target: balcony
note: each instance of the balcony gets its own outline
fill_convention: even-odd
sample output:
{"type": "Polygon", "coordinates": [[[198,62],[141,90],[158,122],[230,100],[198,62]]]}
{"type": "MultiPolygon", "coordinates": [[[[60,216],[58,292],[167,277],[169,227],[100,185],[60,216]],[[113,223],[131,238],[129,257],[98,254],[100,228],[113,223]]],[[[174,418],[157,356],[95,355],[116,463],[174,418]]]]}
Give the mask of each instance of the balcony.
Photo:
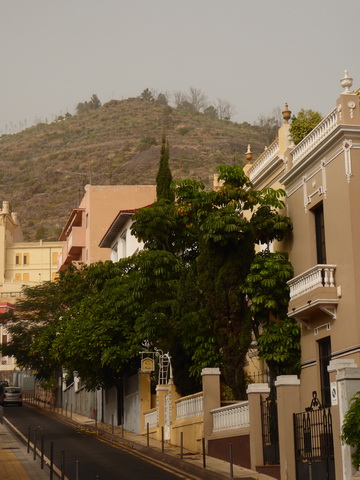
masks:
{"type": "Polygon", "coordinates": [[[293,317],[299,320],[304,320],[308,321],[322,312],[328,314],[332,319],[336,319],[336,310],[339,300],[339,287],[336,286],[335,275],[336,265],[326,265],[322,264],[315,266],[290,280],[288,284],[290,288],[290,298],[288,316],[293,317]]]}

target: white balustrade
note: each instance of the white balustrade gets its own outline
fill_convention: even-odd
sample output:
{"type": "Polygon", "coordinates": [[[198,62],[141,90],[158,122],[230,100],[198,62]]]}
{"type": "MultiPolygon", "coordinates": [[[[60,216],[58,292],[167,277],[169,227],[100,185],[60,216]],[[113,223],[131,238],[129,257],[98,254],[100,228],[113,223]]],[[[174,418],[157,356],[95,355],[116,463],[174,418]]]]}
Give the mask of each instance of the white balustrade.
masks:
{"type": "Polygon", "coordinates": [[[241,402],[224,407],[212,410],[211,412],[213,420],[213,432],[217,432],[236,429],[247,427],[249,427],[249,406],[247,401],[241,402]]]}
{"type": "Polygon", "coordinates": [[[290,288],[290,299],[293,299],[299,296],[316,288],[323,287],[335,287],[335,273],[336,265],[316,265],[316,266],[308,270],[288,281],[288,284],[290,288]]]}
{"type": "Polygon", "coordinates": [[[249,170],[248,174],[251,181],[257,176],[263,169],[264,171],[274,158],[278,155],[279,149],[279,142],[277,138],[259,157],[254,164],[249,170]]]}
{"type": "Polygon", "coordinates": [[[297,146],[293,149],[291,153],[292,157],[292,165],[294,166],[299,163],[302,159],[318,145],[336,128],[338,124],[337,119],[337,111],[335,107],[334,110],[327,115],[304,139],[299,142],[297,146]]]}
{"type": "Polygon", "coordinates": [[[201,393],[189,396],[190,397],[184,397],[176,402],[176,419],[179,420],[196,416],[203,414],[203,396],[202,391],[201,393]]]}
{"type": "Polygon", "coordinates": [[[156,409],[152,410],[152,411],[145,413],[144,418],[145,424],[145,428],[149,423],[149,428],[154,428],[158,427],[158,410],[156,409]]]}

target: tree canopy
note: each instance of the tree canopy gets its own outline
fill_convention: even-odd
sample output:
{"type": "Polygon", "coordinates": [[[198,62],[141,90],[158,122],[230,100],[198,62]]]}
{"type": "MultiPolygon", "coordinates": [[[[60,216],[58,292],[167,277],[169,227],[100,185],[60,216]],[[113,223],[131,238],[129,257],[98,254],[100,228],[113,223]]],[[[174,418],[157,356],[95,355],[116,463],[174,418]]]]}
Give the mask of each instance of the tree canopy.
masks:
{"type": "MultiPolygon", "coordinates": [[[[76,371],[89,389],[116,384],[120,377],[139,369],[138,354],[144,343],[171,353],[176,388],[183,396],[198,390],[201,368],[221,366],[225,383],[232,389],[235,398],[245,397],[246,381],[244,371],[245,359],[254,330],[274,319],[279,323],[285,318],[287,296],[286,285],[291,269],[285,256],[272,254],[256,254],[255,244],[264,244],[267,248],[275,239],[282,240],[291,227],[291,221],[282,214],[284,191],[269,189],[256,191],[240,166],[220,166],[219,171],[220,188],[208,192],[200,181],[188,180],[166,184],[169,195],[160,195],[152,206],[139,210],[134,216],[132,233],[146,245],[143,251],[118,262],[98,262],[79,269],[71,268],[55,282],[26,289],[26,297],[18,306],[15,316],[7,325],[13,337],[8,346],[2,345],[3,353],[16,355],[19,365],[35,369],[41,378],[47,378],[61,366],[70,372],[76,371]]],[[[163,139],[163,145],[166,155],[166,144],[163,139]]]]}
{"type": "Polygon", "coordinates": [[[309,109],[301,109],[296,116],[292,116],[290,128],[290,133],[293,140],[296,145],[323,119],[320,113],[309,109]]]}

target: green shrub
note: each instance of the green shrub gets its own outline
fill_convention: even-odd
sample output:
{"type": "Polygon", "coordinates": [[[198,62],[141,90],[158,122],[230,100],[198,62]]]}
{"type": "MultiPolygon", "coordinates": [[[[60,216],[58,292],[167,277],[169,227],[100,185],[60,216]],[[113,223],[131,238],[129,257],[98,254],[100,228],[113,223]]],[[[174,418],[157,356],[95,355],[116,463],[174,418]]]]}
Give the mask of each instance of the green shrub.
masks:
{"type": "Polygon", "coordinates": [[[344,420],[342,428],[342,433],[341,438],[343,442],[355,449],[351,456],[352,456],[352,463],[355,468],[359,470],[360,464],[360,390],[351,400],[349,409],[344,416],[344,420]]]}
{"type": "Polygon", "coordinates": [[[137,150],[141,152],[142,151],[144,151],[148,149],[153,145],[156,145],[157,143],[155,138],[146,136],[147,137],[142,137],[138,144],[137,145],[137,150]]]}

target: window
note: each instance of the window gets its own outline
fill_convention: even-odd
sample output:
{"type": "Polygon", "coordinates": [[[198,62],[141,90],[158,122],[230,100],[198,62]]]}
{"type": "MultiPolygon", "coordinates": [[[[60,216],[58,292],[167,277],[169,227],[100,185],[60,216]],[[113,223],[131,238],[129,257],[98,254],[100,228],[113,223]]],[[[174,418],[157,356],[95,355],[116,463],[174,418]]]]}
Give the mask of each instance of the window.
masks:
{"type": "Polygon", "coordinates": [[[326,255],[325,234],[324,215],[323,204],[322,204],[313,210],[315,221],[316,246],[317,258],[317,264],[326,264],[326,255]]]}
{"type": "Polygon", "coordinates": [[[87,212],[85,219],[86,229],[88,228],[89,224],[89,215],[87,212]]]}
{"type": "Polygon", "coordinates": [[[21,273],[16,273],[15,276],[15,281],[21,281],[21,273]]]}
{"type": "Polygon", "coordinates": [[[52,255],[52,264],[57,264],[59,254],[57,253],[59,252],[53,252],[52,255]]]}
{"type": "Polygon", "coordinates": [[[6,345],[7,343],[7,336],[8,335],[4,334],[2,336],[2,344],[6,345]]]}
{"type": "Polygon", "coordinates": [[[55,281],[59,276],[58,272],[53,272],[52,275],[52,281],[55,281]]]}
{"type": "Polygon", "coordinates": [[[28,265],[29,263],[29,255],[30,254],[27,253],[23,254],[23,263],[24,265],[28,265]]]}
{"type": "Polygon", "coordinates": [[[321,391],[322,404],[325,408],[331,406],[330,385],[330,377],[327,368],[330,362],[331,358],[331,343],[330,336],[318,341],[319,349],[319,363],[320,369],[321,391]]]}
{"type": "Polygon", "coordinates": [[[29,273],[24,273],[23,276],[23,281],[29,281],[29,273]]]}
{"type": "Polygon", "coordinates": [[[20,265],[21,263],[21,254],[16,254],[15,259],[15,263],[16,265],[20,265]]]}

